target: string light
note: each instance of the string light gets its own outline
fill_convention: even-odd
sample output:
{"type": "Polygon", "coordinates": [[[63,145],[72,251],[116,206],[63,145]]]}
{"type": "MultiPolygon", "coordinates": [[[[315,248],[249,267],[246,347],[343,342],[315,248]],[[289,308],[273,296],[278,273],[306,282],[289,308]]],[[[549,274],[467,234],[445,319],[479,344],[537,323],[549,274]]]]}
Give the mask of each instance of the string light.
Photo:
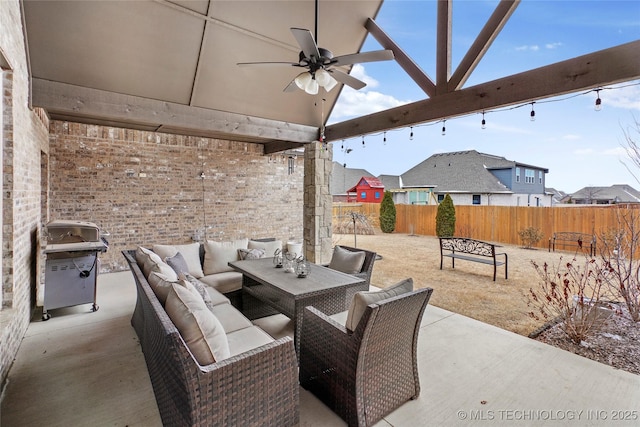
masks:
{"type": "Polygon", "coordinates": [[[484,129],[486,129],[485,112],[483,110],[482,115],[481,128],[484,129]]]}
{"type": "Polygon", "coordinates": [[[534,106],[534,102],[532,102],[531,105],[532,109],[531,107],[530,117],[530,121],[535,121],[535,115],[534,106]]]}
{"type": "Polygon", "coordinates": [[[386,135],[386,131],[384,132],[383,141],[383,145],[386,145],[387,140],[386,135]]]}
{"type": "Polygon", "coordinates": [[[601,111],[602,107],[601,99],[600,99],[599,95],[600,89],[598,89],[597,91],[596,89],[597,97],[597,98],[595,102],[595,108],[594,106],[595,111],[601,111]]]}
{"type": "Polygon", "coordinates": [[[413,141],[414,135],[413,130],[413,126],[411,126],[410,129],[410,135],[409,140],[412,141],[413,141]]]}
{"type": "Polygon", "coordinates": [[[344,150],[344,140],[343,138],[341,145],[341,150],[344,150]]]}
{"type": "Polygon", "coordinates": [[[445,128],[446,119],[443,119],[443,124],[441,133],[444,137],[446,133],[446,126],[445,128]]]}
{"type": "Polygon", "coordinates": [[[364,135],[362,135],[362,148],[365,148],[365,142],[364,135]]]}

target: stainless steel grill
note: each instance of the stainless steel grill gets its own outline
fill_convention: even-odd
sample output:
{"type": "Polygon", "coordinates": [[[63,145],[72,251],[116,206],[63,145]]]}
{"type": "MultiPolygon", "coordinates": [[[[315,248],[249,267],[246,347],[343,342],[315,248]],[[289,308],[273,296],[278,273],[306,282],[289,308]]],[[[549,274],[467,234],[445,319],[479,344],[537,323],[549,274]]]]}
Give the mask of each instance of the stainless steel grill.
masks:
{"type": "Polygon", "coordinates": [[[102,232],[96,224],[90,222],[57,220],[49,222],[46,227],[47,241],[44,251],[46,257],[45,276],[45,282],[43,288],[38,290],[44,294],[38,296],[38,301],[42,302],[43,312],[42,320],[47,320],[51,317],[47,310],[84,304],[92,303],[92,311],[97,311],[96,292],[97,278],[99,267],[98,253],[108,250],[107,233],[102,232]]]}

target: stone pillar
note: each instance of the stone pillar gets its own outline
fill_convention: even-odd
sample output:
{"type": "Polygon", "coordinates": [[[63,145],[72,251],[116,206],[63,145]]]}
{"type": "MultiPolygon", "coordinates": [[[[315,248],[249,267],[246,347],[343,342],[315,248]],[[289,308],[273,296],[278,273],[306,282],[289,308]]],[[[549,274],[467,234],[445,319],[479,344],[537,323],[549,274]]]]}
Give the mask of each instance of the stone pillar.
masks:
{"type": "Polygon", "coordinates": [[[329,263],[332,255],[332,196],[329,189],[329,185],[331,180],[333,152],[332,144],[323,144],[317,141],[305,145],[304,170],[303,232],[305,247],[305,257],[311,261],[318,264],[329,263]]]}

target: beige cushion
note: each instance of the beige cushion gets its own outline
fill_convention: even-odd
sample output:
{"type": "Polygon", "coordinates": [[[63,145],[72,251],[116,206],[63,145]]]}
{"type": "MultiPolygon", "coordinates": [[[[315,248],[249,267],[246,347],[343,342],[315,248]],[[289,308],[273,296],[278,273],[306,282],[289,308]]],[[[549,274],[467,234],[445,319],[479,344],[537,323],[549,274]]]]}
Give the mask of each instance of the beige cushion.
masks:
{"type": "Polygon", "coordinates": [[[224,330],[227,334],[231,332],[252,326],[252,324],[240,311],[230,304],[219,304],[209,309],[219,320],[222,325],[224,330]]]}
{"type": "Polygon", "coordinates": [[[279,249],[281,252],[283,248],[281,240],[277,240],[265,242],[249,240],[248,245],[248,249],[264,249],[266,257],[273,257],[276,250],[279,249]]]}
{"type": "Polygon", "coordinates": [[[230,242],[222,242],[208,241],[204,243],[205,252],[203,268],[204,275],[209,275],[223,272],[234,271],[228,266],[228,262],[239,261],[238,249],[246,249],[248,244],[248,239],[244,238],[230,242]]]}
{"type": "Polygon", "coordinates": [[[157,272],[151,272],[148,279],[149,284],[158,299],[163,306],[166,304],[166,300],[171,288],[175,284],[184,287],[202,298],[200,292],[190,283],[184,279],[169,277],[157,272]]]}
{"type": "Polygon", "coordinates": [[[396,296],[413,291],[413,281],[411,278],[407,278],[388,288],[378,291],[362,291],[355,294],[348,312],[347,319],[345,325],[347,329],[352,331],[356,329],[368,305],[396,296]]]}
{"type": "Polygon", "coordinates": [[[333,253],[329,268],[349,274],[353,274],[360,273],[365,259],[366,253],[362,251],[353,252],[336,245],[333,253]]]}
{"type": "Polygon", "coordinates": [[[227,358],[230,356],[229,346],[225,332],[220,322],[215,316],[205,305],[201,298],[185,288],[174,284],[167,298],[165,309],[170,318],[179,331],[192,354],[200,365],[208,365],[227,358]]]}
{"type": "Polygon", "coordinates": [[[227,335],[231,357],[259,347],[274,341],[272,337],[260,328],[256,326],[253,326],[230,333],[227,335]]]}
{"type": "Polygon", "coordinates": [[[153,272],[159,273],[168,278],[168,280],[175,281],[179,278],[178,277],[174,270],[159,257],[158,255],[147,249],[139,247],[136,256],[137,259],[141,260],[137,262],[140,266],[140,261],[143,263],[142,268],[145,277],[149,278],[149,275],[153,272]]]}
{"type": "Polygon", "coordinates": [[[230,304],[230,300],[220,292],[213,288],[209,286],[205,286],[206,291],[209,295],[209,299],[211,300],[211,305],[214,306],[222,304],[230,304]]]}
{"type": "Polygon", "coordinates": [[[188,266],[190,274],[197,278],[204,276],[200,258],[200,243],[196,243],[181,245],[153,245],[152,250],[164,260],[165,258],[174,256],[179,252],[181,253],[188,266]]]}
{"type": "Polygon", "coordinates": [[[225,294],[234,291],[240,290],[242,287],[242,273],[235,271],[229,271],[221,273],[208,275],[199,279],[208,286],[213,288],[220,292],[225,294]]]}

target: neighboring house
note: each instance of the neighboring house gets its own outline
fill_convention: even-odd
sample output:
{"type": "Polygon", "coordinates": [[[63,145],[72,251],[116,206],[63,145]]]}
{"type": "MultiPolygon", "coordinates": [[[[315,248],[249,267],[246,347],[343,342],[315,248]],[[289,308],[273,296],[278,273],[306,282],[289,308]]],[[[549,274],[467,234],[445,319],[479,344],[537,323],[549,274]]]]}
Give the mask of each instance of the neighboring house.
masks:
{"type": "Polygon", "coordinates": [[[355,186],[359,182],[362,177],[374,175],[364,169],[357,169],[347,168],[342,164],[335,161],[333,162],[331,180],[329,190],[333,198],[333,202],[339,202],[356,201],[356,193],[349,194],[348,190],[355,186]]]}
{"type": "Polygon", "coordinates": [[[564,203],[566,200],[568,196],[564,191],[557,190],[554,188],[549,187],[545,189],[546,193],[551,195],[552,199],[552,204],[555,205],[559,203],[564,203]]]}
{"type": "Polygon", "coordinates": [[[381,203],[384,191],[384,186],[380,180],[374,177],[363,176],[359,181],[358,184],[348,190],[347,193],[350,194],[355,192],[356,196],[356,202],[369,203],[381,203]]]}
{"type": "Polygon", "coordinates": [[[640,193],[631,186],[623,184],[619,184],[608,187],[585,187],[570,195],[568,203],[583,204],[606,204],[629,203],[640,203],[640,193]]]}
{"type": "MultiPolygon", "coordinates": [[[[552,206],[552,196],[545,191],[545,175],[548,169],[514,161],[502,157],[471,150],[465,151],[435,154],[401,175],[399,179],[401,185],[399,189],[387,189],[398,193],[403,192],[407,204],[432,204],[439,203],[447,193],[452,197],[454,204],[463,205],[545,206],[552,206]]],[[[398,202],[402,197],[397,194],[393,201],[398,202]]]]}

